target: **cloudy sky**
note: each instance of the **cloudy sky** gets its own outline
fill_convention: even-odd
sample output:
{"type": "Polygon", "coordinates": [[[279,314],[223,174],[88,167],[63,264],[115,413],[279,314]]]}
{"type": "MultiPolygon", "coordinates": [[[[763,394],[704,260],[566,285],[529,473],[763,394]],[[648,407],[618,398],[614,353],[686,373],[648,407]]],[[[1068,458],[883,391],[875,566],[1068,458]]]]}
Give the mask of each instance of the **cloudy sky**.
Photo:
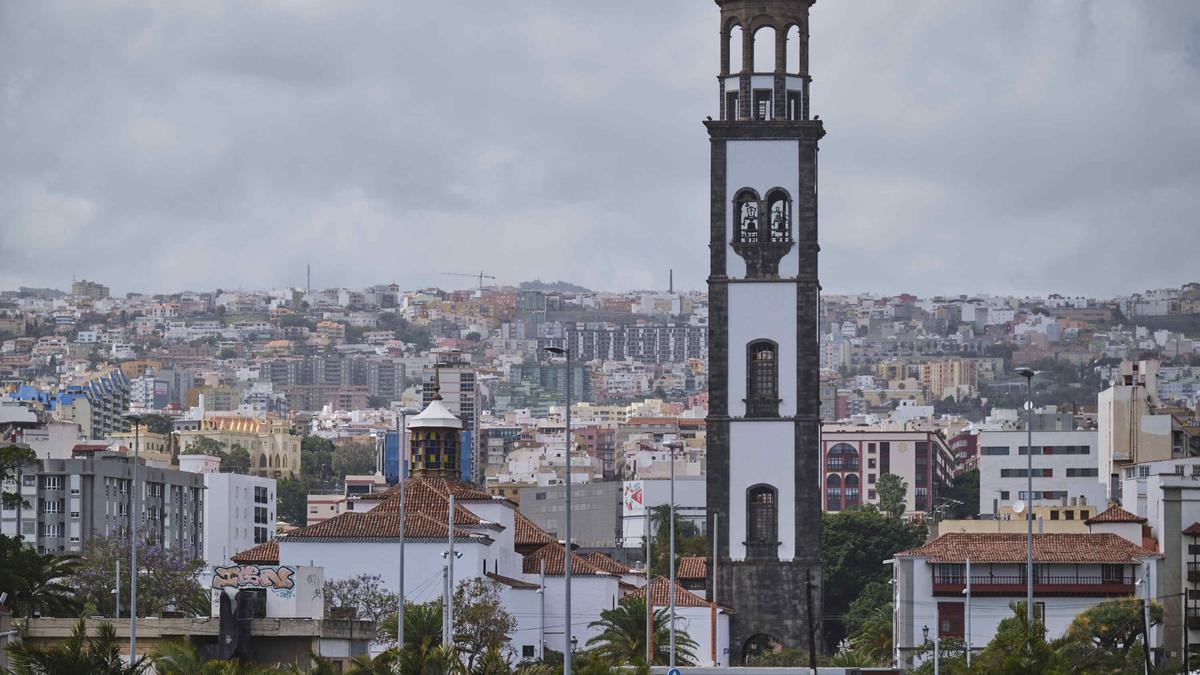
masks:
{"type": "MultiPolygon", "coordinates": [[[[718,12],[711,0],[516,1],[440,0],[433,2],[40,0],[0,3],[0,287],[69,285],[72,275],[104,281],[119,292],[302,285],[309,260],[315,286],[373,284],[468,286],[470,280],[441,274],[485,269],[507,284],[531,278],[572,280],[601,290],[665,287],[668,267],[681,287],[702,288],[707,271],[707,137],[699,121],[716,110],[718,12]]],[[[1114,294],[1200,279],[1200,2],[1180,1],[821,0],[812,11],[813,110],[826,122],[821,171],[822,280],[831,291],[1114,294]]]]}

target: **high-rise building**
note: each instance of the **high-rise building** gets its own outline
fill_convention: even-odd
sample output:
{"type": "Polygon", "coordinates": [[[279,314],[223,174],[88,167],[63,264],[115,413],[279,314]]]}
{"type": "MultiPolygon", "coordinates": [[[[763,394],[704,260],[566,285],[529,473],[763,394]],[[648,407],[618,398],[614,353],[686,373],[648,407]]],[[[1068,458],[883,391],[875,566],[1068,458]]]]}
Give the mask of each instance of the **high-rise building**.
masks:
{"type": "Polygon", "coordinates": [[[110,297],[110,288],[99,283],[86,280],[77,280],[72,283],[71,290],[71,295],[80,298],[85,298],[94,300],[103,299],[110,297]]]}
{"type": "Polygon", "coordinates": [[[817,152],[824,125],[809,117],[808,33],[810,0],[720,0],[720,119],[707,121],[711,158],[709,318],[710,407],[707,423],[709,537],[715,518],[718,522],[716,600],[734,607],[730,639],[731,663],[778,646],[805,650],[816,634],[821,608],[819,457],[820,399],[818,333],[817,152]]]}

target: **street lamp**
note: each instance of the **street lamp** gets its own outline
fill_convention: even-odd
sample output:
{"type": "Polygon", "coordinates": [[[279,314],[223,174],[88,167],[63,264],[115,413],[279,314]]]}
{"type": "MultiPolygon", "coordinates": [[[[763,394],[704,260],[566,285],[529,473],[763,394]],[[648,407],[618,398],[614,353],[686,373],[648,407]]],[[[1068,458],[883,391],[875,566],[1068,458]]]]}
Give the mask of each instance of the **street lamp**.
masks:
{"type": "Polygon", "coordinates": [[[133,460],[131,464],[131,504],[129,516],[130,527],[131,561],[129,573],[131,582],[130,599],[130,648],[129,652],[131,663],[137,659],[136,645],[137,597],[138,568],[137,559],[138,529],[140,517],[140,489],[137,481],[140,444],[140,426],[142,419],[140,415],[134,414],[128,414],[124,418],[133,424],[135,436],[133,460]]]}
{"type": "Polygon", "coordinates": [[[565,508],[566,512],[565,527],[564,579],[565,587],[564,611],[565,611],[564,675],[572,675],[572,661],[571,578],[572,539],[571,535],[572,513],[572,491],[571,468],[572,458],[571,447],[572,443],[571,430],[571,386],[572,382],[571,353],[569,349],[557,347],[545,347],[546,351],[566,358],[565,398],[565,440],[566,444],[565,489],[565,508]]]}
{"type": "Polygon", "coordinates": [[[683,443],[677,439],[663,444],[670,452],[670,460],[669,535],[669,611],[670,629],[669,664],[671,668],[675,668],[676,642],[675,614],[676,602],[676,592],[675,585],[676,581],[675,558],[675,451],[683,447],[683,443]]]}
{"type": "Polygon", "coordinates": [[[1019,376],[1026,378],[1027,388],[1027,400],[1026,404],[1027,414],[1027,445],[1026,449],[1027,459],[1027,496],[1028,502],[1026,516],[1027,525],[1026,608],[1027,623],[1031,630],[1034,622],[1033,599],[1033,513],[1032,462],[1033,451],[1032,438],[1032,425],[1033,405],[1031,381],[1038,372],[1026,366],[1015,370],[1019,376]]]}
{"type": "Polygon", "coordinates": [[[420,413],[417,407],[403,406],[398,410],[397,425],[398,469],[399,501],[399,552],[398,569],[399,573],[397,647],[402,654],[405,643],[404,626],[405,604],[405,591],[404,587],[405,577],[405,517],[405,470],[407,455],[404,448],[407,415],[420,413]]]}

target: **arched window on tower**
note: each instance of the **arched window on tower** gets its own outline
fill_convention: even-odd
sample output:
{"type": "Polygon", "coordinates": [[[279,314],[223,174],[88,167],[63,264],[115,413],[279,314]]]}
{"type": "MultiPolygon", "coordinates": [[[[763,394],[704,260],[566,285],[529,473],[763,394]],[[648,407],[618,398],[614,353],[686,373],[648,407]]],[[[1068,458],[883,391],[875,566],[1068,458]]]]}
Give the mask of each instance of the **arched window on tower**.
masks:
{"type": "Polygon", "coordinates": [[[756,30],[753,37],[754,42],[753,57],[753,73],[774,73],[776,69],[776,36],[775,29],[770,26],[763,26],[756,30]]]}
{"type": "Polygon", "coordinates": [[[777,491],[770,485],[760,484],[750,487],[747,491],[747,556],[753,558],[776,558],[778,554],[778,516],[777,491]]]}
{"type": "Polygon", "coordinates": [[[860,467],[858,451],[851,445],[847,443],[837,443],[829,449],[825,467],[829,471],[849,471],[858,472],[860,467]]]}
{"type": "Polygon", "coordinates": [[[775,188],[767,193],[767,199],[769,235],[769,241],[776,243],[790,242],[792,238],[791,231],[791,201],[787,192],[780,188],[775,188]]]}
{"type": "Polygon", "coordinates": [[[743,67],[743,47],[744,33],[741,25],[734,25],[729,29],[728,48],[729,63],[727,72],[731,74],[736,74],[741,72],[743,67]]]}
{"type": "Polygon", "coordinates": [[[778,394],[778,348],[775,342],[768,340],[757,340],[750,343],[747,348],[747,382],[746,415],[750,417],[777,417],[780,400],[778,394]]]}
{"type": "Polygon", "coordinates": [[[842,480],[840,475],[836,474],[829,474],[826,480],[826,510],[831,511],[838,511],[842,510],[842,480]]]}
{"type": "Polygon", "coordinates": [[[757,193],[749,189],[743,189],[736,194],[735,201],[735,212],[736,216],[734,239],[734,243],[756,243],[760,240],[759,217],[759,198],[757,193]]]}

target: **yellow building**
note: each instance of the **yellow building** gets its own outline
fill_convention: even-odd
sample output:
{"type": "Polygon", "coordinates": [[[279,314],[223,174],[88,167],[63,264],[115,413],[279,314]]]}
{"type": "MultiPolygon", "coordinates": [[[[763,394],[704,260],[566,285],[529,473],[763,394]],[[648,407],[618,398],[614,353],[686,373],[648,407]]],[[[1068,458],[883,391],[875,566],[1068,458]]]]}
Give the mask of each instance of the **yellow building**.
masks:
{"type": "Polygon", "coordinates": [[[955,358],[953,359],[930,361],[920,364],[920,383],[928,389],[935,399],[940,400],[950,397],[959,400],[963,398],[972,398],[977,395],[978,377],[978,368],[975,360],[955,358]]]}
{"type": "MultiPolygon", "coordinates": [[[[168,467],[176,464],[172,451],[171,439],[168,435],[150,432],[143,427],[136,438],[139,456],[149,461],[161,462],[168,467]]],[[[132,453],[135,443],[135,434],[132,430],[128,432],[117,432],[109,435],[109,440],[113,443],[128,447],[132,453]]]]}
{"type": "Polygon", "coordinates": [[[251,474],[273,478],[293,477],[300,474],[301,460],[300,452],[301,438],[292,434],[287,422],[273,418],[255,418],[232,416],[214,416],[202,420],[198,430],[178,431],[180,454],[185,453],[201,436],[220,442],[227,450],[236,444],[246,449],[251,457],[251,474]]]}

